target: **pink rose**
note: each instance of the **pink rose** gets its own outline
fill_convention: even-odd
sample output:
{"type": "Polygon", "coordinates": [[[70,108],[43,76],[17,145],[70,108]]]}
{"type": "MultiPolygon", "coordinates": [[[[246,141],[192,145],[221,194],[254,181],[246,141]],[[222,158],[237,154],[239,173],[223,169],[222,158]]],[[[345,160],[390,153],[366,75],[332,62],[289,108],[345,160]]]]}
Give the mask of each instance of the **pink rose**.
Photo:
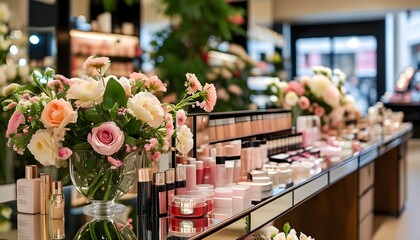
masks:
{"type": "Polygon", "coordinates": [[[6,132],[6,137],[9,137],[11,133],[16,133],[18,128],[20,124],[24,124],[25,122],[25,118],[19,111],[15,110],[10,119],[8,123],[8,126],[6,132]]]}
{"type": "Polygon", "coordinates": [[[305,110],[309,108],[310,104],[310,103],[307,97],[303,96],[301,96],[298,101],[299,107],[303,110],[305,110]]]}
{"type": "Polygon", "coordinates": [[[113,122],[104,122],[99,126],[93,128],[91,133],[89,133],[87,139],[90,144],[94,150],[100,154],[109,156],[117,152],[122,146],[124,142],[124,134],[117,125],[113,122]]]}
{"type": "Polygon", "coordinates": [[[340,93],[338,89],[334,85],[330,85],[325,91],[323,94],[323,100],[329,105],[334,108],[340,105],[340,93]]]}
{"type": "Polygon", "coordinates": [[[322,116],[324,115],[325,111],[323,107],[316,107],[314,111],[314,114],[321,117],[322,116]]]}
{"type": "Polygon", "coordinates": [[[108,156],[108,158],[107,158],[110,163],[115,167],[120,167],[123,163],[119,160],[112,157],[108,156]]]}
{"type": "Polygon", "coordinates": [[[41,118],[40,119],[46,128],[56,127],[63,128],[70,123],[75,123],[77,120],[77,112],[73,110],[71,103],[63,99],[55,100],[51,101],[47,103],[43,110],[41,114],[41,118]]]}
{"type": "Polygon", "coordinates": [[[295,91],[298,96],[302,96],[303,95],[305,91],[303,87],[299,82],[295,81],[290,81],[288,84],[288,86],[286,90],[286,92],[291,91],[295,91]]]}
{"type": "Polygon", "coordinates": [[[176,114],[176,123],[178,127],[180,127],[186,123],[187,116],[186,115],[185,111],[183,110],[178,110],[176,114]]]}

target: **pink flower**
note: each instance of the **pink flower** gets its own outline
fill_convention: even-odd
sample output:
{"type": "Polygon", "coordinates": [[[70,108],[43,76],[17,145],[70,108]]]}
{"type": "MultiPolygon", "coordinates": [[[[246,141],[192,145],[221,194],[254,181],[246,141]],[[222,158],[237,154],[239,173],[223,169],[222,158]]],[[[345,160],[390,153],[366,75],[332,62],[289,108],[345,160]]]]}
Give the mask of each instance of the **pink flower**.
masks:
{"type": "Polygon", "coordinates": [[[10,110],[17,106],[17,103],[16,102],[12,102],[10,103],[6,106],[6,110],[10,110]]]}
{"type": "Polygon", "coordinates": [[[177,127],[180,127],[186,123],[187,116],[186,115],[185,111],[181,109],[182,110],[178,110],[176,114],[176,123],[177,127]]]}
{"type": "Polygon", "coordinates": [[[62,160],[66,160],[67,159],[72,155],[72,151],[68,148],[66,147],[62,147],[58,149],[58,158],[62,160]]]}
{"type": "Polygon", "coordinates": [[[110,59],[107,57],[97,57],[91,56],[86,59],[82,66],[84,70],[85,69],[92,68],[99,69],[103,67],[107,64],[110,63],[110,59]]]}
{"type": "Polygon", "coordinates": [[[322,107],[319,106],[315,108],[314,113],[315,115],[320,116],[320,117],[324,115],[325,111],[323,107],[322,107]]]}
{"type": "Polygon", "coordinates": [[[212,84],[208,84],[206,83],[203,89],[204,93],[204,101],[200,103],[200,107],[204,109],[207,112],[211,112],[213,109],[216,103],[217,98],[216,89],[214,85],[212,84]]]}
{"type": "Polygon", "coordinates": [[[298,96],[302,96],[303,95],[305,91],[303,87],[299,82],[295,81],[290,81],[288,84],[288,89],[287,87],[286,92],[288,91],[292,91],[296,92],[296,93],[298,96]]]}
{"type": "Polygon", "coordinates": [[[19,111],[15,110],[10,119],[8,123],[8,124],[6,132],[6,137],[9,137],[13,132],[13,134],[16,133],[20,124],[24,124],[25,122],[25,118],[19,111]]]}
{"type": "Polygon", "coordinates": [[[158,144],[158,140],[156,138],[152,138],[149,140],[151,148],[156,148],[158,144]]]}
{"type": "Polygon", "coordinates": [[[145,74],[137,72],[134,72],[130,74],[130,79],[135,80],[142,80],[146,81],[148,78],[145,74]]]}
{"type": "Polygon", "coordinates": [[[47,87],[52,88],[56,87],[58,93],[61,93],[63,90],[63,85],[61,81],[57,80],[54,80],[50,82],[47,85],[47,87]]]}
{"type": "Polygon", "coordinates": [[[161,153],[159,152],[155,152],[153,155],[153,159],[154,161],[158,161],[160,159],[161,155],[161,153]]]}
{"type": "Polygon", "coordinates": [[[107,158],[110,163],[114,166],[116,167],[120,167],[123,163],[119,160],[112,157],[108,156],[108,158],[107,158]]]}
{"type": "Polygon", "coordinates": [[[309,108],[310,104],[310,103],[307,97],[303,96],[301,96],[298,101],[299,107],[303,110],[305,110],[309,108]]]}
{"type": "Polygon", "coordinates": [[[185,85],[188,89],[188,94],[193,94],[197,91],[201,91],[202,90],[202,86],[198,79],[197,79],[196,75],[191,73],[187,73],[186,75],[187,81],[186,80],[185,85]]]}
{"type": "Polygon", "coordinates": [[[334,108],[340,105],[340,93],[338,89],[334,85],[330,85],[324,92],[322,98],[323,96],[323,100],[329,105],[334,108]]]}
{"type": "Polygon", "coordinates": [[[57,80],[58,80],[69,86],[71,86],[74,82],[74,81],[67,78],[62,75],[58,74],[57,74],[54,76],[56,81],[57,80]]]}
{"type": "Polygon", "coordinates": [[[166,128],[167,132],[166,135],[166,139],[170,139],[172,136],[174,132],[174,126],[172,120],[171,122],[167,122],[166,124],[166,128]]]}
{"type": "Polygon", "coordinates": [[[161,80],[156,76],[152,76],[146,80],[145,85],[149,90],[149,91],[154,92],[163,91],[161,92],[166,92],[166,84],[163,84],[161,80]]]}
{"type": "Polygon", "coordinates": [[[122,146],[124,142],[124,134],[117,125],[113,122],[104,122],[99,126],[93,128],[91,133],[89,133],[87,139],[90,144],[94,150],[100,154],[109,156],[117,152],[122,146]]]}

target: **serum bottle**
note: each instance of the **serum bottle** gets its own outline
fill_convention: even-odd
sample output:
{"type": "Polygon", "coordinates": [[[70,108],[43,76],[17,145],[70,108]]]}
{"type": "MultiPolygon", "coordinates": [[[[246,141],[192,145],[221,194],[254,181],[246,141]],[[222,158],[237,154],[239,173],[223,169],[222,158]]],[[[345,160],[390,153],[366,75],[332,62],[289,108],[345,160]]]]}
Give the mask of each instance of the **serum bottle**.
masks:
{"type": "Polygon", "coordinates": [[[63,193],[62,185],[61,181],[53,181],[51,187],[51,193],[49,203],[49,209],[50,231],[50,239],[65,239],[64,215],[65,199],[63,193]]]}
{"type": "Polygon", "coordinates": [[[25,178],[17,180],[16,187],[17,185],[17,208],[18,212],[23,213],[32,214],[36,214],[40,213],[41,204],[40,203],[41,198],[40,195],[40,178],[38,178],[38,172],[37,165],[27,165],[25,168],[25,178]]]}

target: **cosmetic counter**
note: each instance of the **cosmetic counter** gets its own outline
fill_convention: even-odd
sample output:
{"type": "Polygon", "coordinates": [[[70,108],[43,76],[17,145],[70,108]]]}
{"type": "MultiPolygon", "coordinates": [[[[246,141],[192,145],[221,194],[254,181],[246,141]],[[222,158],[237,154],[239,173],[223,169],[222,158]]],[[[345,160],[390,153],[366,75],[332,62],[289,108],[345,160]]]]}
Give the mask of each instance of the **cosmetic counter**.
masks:
{"type": "MultiPolygon", "coordinates": [[[[173,155],[169,159],[171,169],[153,174],[147,169],[138,169],[137,194],[129,193],[119,201],[127,206],[128,211],[120,219],[133,218],[134,231],[139,239],[251,239],[254,232],[268,225],[280,227],[288,221],[297,229],[304,229],[306,233],[318,239],[371,239],[374,230],[373,221],[375,213],[399,216],[403,210],[406,199],[406,160],[407,142],[412,134],[412,125],[408,123],[396,124],[394,128],[386,130],[383,125],[380,131],[372,131],[366,141],[357,141],[357,145],[349,140],[321,145],[316,142],[320,137],[317,119],[307,118],[298,120],[298,128],[304,127],[303,131],[292,131],[292,117],[290,111],[275,109],[260,111],[248,111],[203,115],[192,115],[188,117],[187,123],[194,133],[194,148],[188,156],[173,155]]],[[[26,214],[13,211],[11,219],[12,229],[7,232],[0,232],[0,239],[23,239],[44,239],[41,230],[47,228],[42,214],[26,214]]],[[[62,191],[66,199],[64,213],[65,225],[61,225],[67,239],[72,239],[79,227],[90,219],[82,214],[81,206],[87,203],[82,200],[78,202],[71,199],[72,186],[65,186],[62,191]]],[[[16,200],[6,203],[16,211],[16,200]]]]}

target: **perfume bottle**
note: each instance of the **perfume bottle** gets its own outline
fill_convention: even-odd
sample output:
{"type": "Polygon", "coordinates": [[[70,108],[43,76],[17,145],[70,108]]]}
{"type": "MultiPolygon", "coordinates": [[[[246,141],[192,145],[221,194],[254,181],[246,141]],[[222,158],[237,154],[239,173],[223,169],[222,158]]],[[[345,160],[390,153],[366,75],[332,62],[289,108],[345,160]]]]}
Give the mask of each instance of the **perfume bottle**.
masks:
{"type": "Polygon", "coordinates": [[[25,178],[18,179],[16,183],[17,189],[17,208],[18,212],[32,214],[36,214],[40,213],[40,206],[41,208],[40,199],[40,178],[38,178],[38,172],[37,165],[27,165],[25,168],[25,178]]]}
{"type": "Polygon", "coordinates": [[[65,239],[64,215],[65,199],[63,193],[62,185],[61,181],[53,181],[51,187],[51,191],[49,203],[50,236],[51,239],[65,239]]]}

